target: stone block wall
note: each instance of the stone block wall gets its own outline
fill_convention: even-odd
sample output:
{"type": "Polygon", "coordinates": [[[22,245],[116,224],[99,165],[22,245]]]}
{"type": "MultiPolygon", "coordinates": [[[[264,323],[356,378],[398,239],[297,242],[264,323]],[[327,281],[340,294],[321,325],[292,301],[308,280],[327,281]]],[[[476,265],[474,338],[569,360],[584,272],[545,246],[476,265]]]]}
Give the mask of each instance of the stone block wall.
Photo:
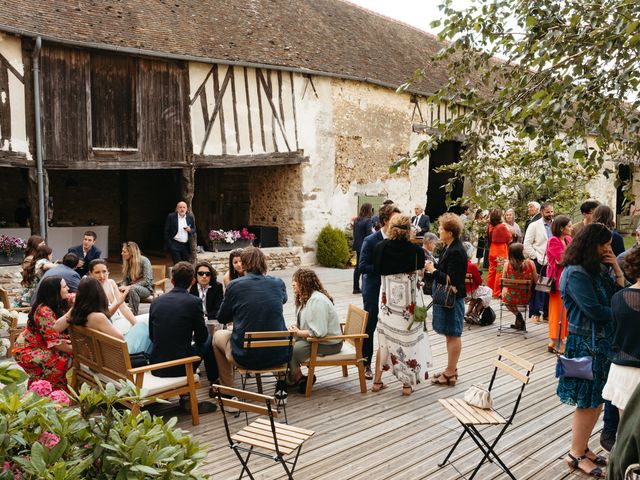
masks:
{"type": "MultiPolygon", "coordinates": [[[[276,248],[266,248],[262,250],[266,257],[269,271],[283,270],[289,268],[301,266],[302,262],[302,247],[296,247],[291,248],[283,247],[278,247],[276,248]]],[[[218,273],[218,281],[221,282],[223,277],[228,270],[229,256],[229,252],[205,252],[197,255],[197,261],[205,260],[211,263],[218,273]]]]}
{"type": "Polygon", "coordinates": [[[12,298],[19,294],[23,288],[20,283],[22,279],[21,272],[22,270],[20,264],[15,266],[0,266],[0,287],[7,290],[10,298],[12,298]]]}

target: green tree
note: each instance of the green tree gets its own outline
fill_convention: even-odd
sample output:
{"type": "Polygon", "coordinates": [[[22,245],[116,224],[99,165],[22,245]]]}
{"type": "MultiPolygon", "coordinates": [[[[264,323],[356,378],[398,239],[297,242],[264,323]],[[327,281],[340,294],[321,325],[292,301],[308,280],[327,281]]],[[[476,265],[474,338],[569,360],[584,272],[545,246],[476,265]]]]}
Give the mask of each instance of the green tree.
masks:
{"type": "MultiPolygon", "coordinates": [[[[550,199],[566,212],[585,196],[585,185],[601,171],[610,175],[606,159],[614,163],[638,161],[640,150],[640,101],[637,96],[640,79],[640,3],[635,0],[477,0],[464,11],[453,9],[454,0],[442,0],[443,21],[433,22],[432,27],[443,26],[438,38],[447,42],[435,59],[434,68],[446,68],[449,81],[426,100],[463,107],[459,116],[434,124],[436,132],[418,146],[413,155],[392,165],[391,170],[413,165],[424,158],[443,141],[463,137],[465,146],[459,162],[449,168],[459,177],[469,178],[475,186],[468,199],[484,207],[535,198],[550,199]]],[[[399,90],[407,90],[429,72],[421,69],[399,90]]]]}

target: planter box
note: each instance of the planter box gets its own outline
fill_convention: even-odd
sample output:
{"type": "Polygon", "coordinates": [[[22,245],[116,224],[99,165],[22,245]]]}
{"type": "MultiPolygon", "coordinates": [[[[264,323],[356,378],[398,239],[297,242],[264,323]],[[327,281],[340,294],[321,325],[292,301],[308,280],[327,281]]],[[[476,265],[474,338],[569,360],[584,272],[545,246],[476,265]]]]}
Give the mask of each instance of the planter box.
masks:
{"type": "Polygon", "coordinates": [[[240,248],[244,248],[252,245],[252,240],[238,240],[237,242],[231,243],[214,241],[210,242],[210,251],[216,252],[220,252],[229,251],[240,248]]]}
{"type": "Polygon", "coordinates": [[[24,258],[24,250],[16,251],[12,256],[8,256],[0,252],[0,266],[15,265],[20,265],[24,258]]]}

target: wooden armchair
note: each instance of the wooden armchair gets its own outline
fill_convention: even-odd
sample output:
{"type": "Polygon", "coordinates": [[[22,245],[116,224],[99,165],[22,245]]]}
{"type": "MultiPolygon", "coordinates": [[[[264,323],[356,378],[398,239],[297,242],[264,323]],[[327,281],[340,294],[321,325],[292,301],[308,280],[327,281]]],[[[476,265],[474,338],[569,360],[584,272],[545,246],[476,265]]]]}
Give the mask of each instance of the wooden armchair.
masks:
{"type": "Polygon", "coordinates": [[[169,280],[166,276],[166,265],[152,265],[153,279],[152,289],[153,293],[148,297],[141,299],[142,302],[147,303],[151,303],[154,299],[162,294],[166,293],[166,282],[169,280]]]}
{"type": "Polygon", "coordinates": [[[26,326],[26,316],[24,316],[30,312],[31,307],[15,307],[11,306],[11,302],[8,293],[4,288],[0,288],[0,301],[7,310],[14,311],[24,315],[22,315],[10,325],[9,334],[9,339],[10,343],[9,352],[11,352],[16,339],[24,329],[26,326]]]}
{"type": "MultiPolygon", "coordinates": [[[[347,365],[357,366],[361,393],[366,393],[367,389],[364,373],[364,358],[362,352],[363,340],[369,336],[365,333],[369,313],[351,304],[348,307],[346,322],[341,324],[343,335],[337,336],[331,336],[316,338],[309,337],[307,340],[311,345],[312,349],[310,359],[303,364],[308,367],[308,378],[313,379],[314,372],[316,367],[329,366],[341,366],[344,378],[348,376],[347,365]],[[318,353],[318,344],[328,340],[344,340],[342,349],[339,353],[331,355],[320,356],[318,353]]],[[[306,389],[305,396],[310,397],[313,385],[313,381],[307,381],[306,389]]]]}

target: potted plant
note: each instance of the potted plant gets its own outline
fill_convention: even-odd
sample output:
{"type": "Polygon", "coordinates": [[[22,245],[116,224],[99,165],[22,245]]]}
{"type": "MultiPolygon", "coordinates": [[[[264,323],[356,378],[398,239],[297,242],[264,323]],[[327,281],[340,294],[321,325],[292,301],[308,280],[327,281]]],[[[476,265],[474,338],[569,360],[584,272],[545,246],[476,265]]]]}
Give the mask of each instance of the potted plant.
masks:
{"type": "Polygon", "coordinates": [[[243,248],[252,245],[255,238],[254,234],[249,232],[245,226],[242,230],[210,230],[208,236],[211,243],[211,249],[216,252],[221,251],[229,251],[238,248],[243,248]]]}
{"type": "Polygon", "coordinates": [[[18,237],[13,236],[9,236],[2,234],[0,237],[0,265],[19,265],[24,258],[24,251],[26,247],[25,241],[18,237]]]}

